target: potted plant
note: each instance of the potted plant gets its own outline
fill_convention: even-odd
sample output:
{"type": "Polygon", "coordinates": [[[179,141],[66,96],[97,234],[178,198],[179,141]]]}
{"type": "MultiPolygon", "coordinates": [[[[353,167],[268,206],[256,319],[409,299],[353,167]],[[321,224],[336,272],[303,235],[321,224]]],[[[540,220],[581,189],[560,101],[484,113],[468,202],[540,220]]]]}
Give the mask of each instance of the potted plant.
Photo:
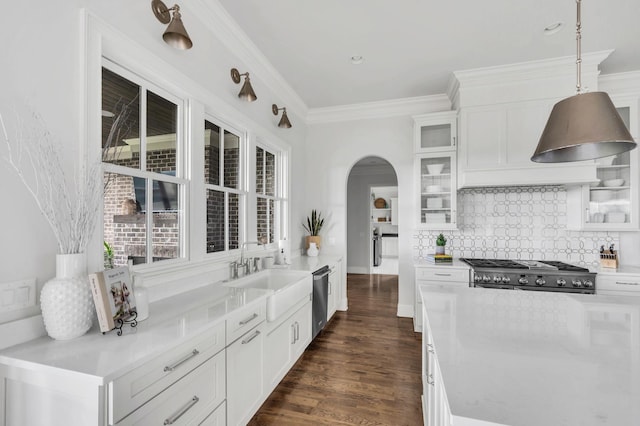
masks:
{"type": "Polygon", "coordinates": [[[306,248],[309,248],[311,242],[315,243],[317,248],[319,249],[321,244],[321,238],[319,235],[320,230],[321,230],[324,223],[324,218],[321,218],[321,214],[314,209],[313,209],[310,217],[307,217],[306,223],[302,223],[303,227],[310,235],[306,237],[306,248]]]}
{"type": "Polygon", "coordinates": [[[441,232],[437,237],[436,242],[436,254],[445,254],[445,247],[447,240],[441,232]]]}

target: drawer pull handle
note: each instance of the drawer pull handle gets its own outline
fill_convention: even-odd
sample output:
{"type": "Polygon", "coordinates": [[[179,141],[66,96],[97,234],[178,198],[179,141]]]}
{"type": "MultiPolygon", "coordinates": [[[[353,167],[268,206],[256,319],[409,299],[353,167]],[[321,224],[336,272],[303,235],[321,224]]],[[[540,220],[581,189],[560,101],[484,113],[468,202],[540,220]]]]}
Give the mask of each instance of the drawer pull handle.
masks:
{"type": "Polygon", "coordinates": [[[177,420],[193,407],[195,404],[199,402],[199,398],[196,396],[192,396],[194,397],[177,412],[168,418],[164,420],[164,425],[170,425],[174,424],[177,420]]]}
{"type": "Polygon", "coordinates": [[[259,335],[260,335],[260,331],[256,330],[252,335],[247,338],[243,340],[242,339],[242,344],[246,344],[250,342],[254,339],[259,335]]]}
{"type": "Polygon", "coordinates": [[[616,281],[616,284],[621,285],[631,285],[633,286],[640,285],[640,283],[636,282],[622,282],[616,281]]]}
{"type": "Polygon", "coordinates": [[[178,367],[192,358],[196,356],[200,353],[197,349],[194,349],[194,350],[183,358],[179,360],[173,364],[169,366],[165,366],[164,369],[165,372],[169,372],[173,371],[178,367]]]}
{"type": "Polygon", "coordinates": [[[242,326],[247,324],[258,317],[258,315],[259,314],[255,313],[253,315],[239,322],[240,323],[238,324],[242,326]]]}
{"type": "Polygon", "coordinates": [[[452,274],[438,273],[434,273],[434,275],[439,276],[443,276],[450,277],[451,275],[452,274]]]}

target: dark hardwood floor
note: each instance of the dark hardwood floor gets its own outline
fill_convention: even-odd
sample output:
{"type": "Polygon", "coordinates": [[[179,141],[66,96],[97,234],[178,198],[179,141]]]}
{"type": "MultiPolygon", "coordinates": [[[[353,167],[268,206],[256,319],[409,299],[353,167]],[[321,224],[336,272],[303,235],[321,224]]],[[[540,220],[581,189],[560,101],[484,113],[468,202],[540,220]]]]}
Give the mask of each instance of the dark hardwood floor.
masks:
{"type": "Polygon", "coordinates": [[[256,425],[422,425],[421,396],[421,334],[413,332],[412,319],[396,317],[398,291],[397,276],[387,275],[361,275],[349,274],[347,280],[349,307],[347,312],[338,311],[323,331],[309,346],[303,355],[262,406],[249,424],[256,425]]]}

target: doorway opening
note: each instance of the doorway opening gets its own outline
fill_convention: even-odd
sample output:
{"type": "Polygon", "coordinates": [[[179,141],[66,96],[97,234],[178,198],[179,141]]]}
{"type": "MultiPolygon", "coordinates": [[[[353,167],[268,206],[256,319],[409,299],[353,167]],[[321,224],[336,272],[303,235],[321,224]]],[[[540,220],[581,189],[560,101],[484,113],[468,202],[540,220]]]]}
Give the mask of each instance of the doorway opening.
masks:
{"type": "Polygon", "coordinates": [[[397,212],[398,188],[397,175],[392,165],[386,160],[380,157],[368,156],[355,163],[349,174],[347,182],[347,249],[349,254],[347,258],[347,272],[355,274],[385,274],[398,275],[398,216],[397,212]]]}

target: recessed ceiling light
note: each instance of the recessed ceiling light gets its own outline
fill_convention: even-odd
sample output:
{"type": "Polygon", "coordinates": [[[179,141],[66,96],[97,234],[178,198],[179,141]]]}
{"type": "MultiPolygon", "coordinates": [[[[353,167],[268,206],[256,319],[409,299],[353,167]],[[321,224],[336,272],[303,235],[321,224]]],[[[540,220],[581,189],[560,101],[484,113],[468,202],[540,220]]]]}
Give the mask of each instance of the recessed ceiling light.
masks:
{"type": "Polygon", "coordinates": [[[362,64],[364,60],[363,56],[357,55],[355,55],[351,57],[351,63],[355,65],[357,65],[362,64]]]}
{"type": "Polygon", "coordinates": [[[553,23],[544,28],[544,31],[543,31],[545,35],[552,35],[558,32],[562,29],[564,25],[563,22],[559,21],[554,23],[553,23]]]}

